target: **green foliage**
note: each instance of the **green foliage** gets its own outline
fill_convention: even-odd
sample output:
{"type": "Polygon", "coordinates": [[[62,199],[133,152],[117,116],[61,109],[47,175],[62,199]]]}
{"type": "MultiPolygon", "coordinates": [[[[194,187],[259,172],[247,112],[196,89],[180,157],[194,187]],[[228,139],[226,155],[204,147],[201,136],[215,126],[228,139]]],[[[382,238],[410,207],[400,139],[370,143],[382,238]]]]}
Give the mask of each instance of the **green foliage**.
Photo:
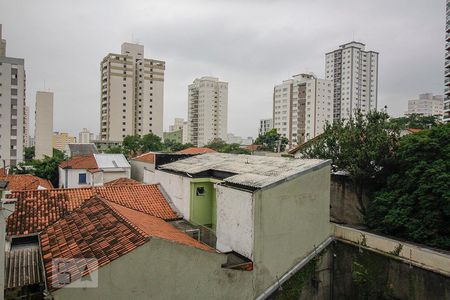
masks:
{"type": "Polygon", "coordinates": [[[300,149],[300,153],[306,158],[311,158],[332,159],[332,171],[343,171],[347,173],[354,183],[357,190],[360,208],[364,214],[365,206],[362,200],[363,191],[363,187],[370,189],[376,182],[378,178],[383,177],[385,172],[389,170],[393,155],[397,147],[399,139],[399,129],[397,125],[389,122],[389,117],[386,113],[373,111],[364,116],[358,111],[353,119],[342,121],[338,121],[332,124],[327,124],[325,128],[324,133],[312,140],[300,149]]]}
{"type": "Polygon", "coordinates": [[[126,151],[125,150],[122,146],[114,146],[112,147],[111,147],[106,150],[105,149],[105,153],[112,154],[122,154],[127,155],[126,151]]]}
{"type": "Polygon", "coordinates": [[[228,144],[222,140],[217,138],[218,139],[213,139],[210,143],[204,146],[205,147],[212,149],[218,152],[224,153],[241,154],[251,154],[249,150],[241,148],[239,144],[234,143],[232,144],[228,144]]]}
{"type": "Polygon", "coordinates": [[[132,135],[129,135],[124,138],[122,143],[122,147],[126,153],[130,156],[135,156],[140,152],[142,145],[142,141],[140,136],[136,135],[130,136],[132,135]]]}
{"type": "Polygon", "coordinates": [[[432,246],[450,250],[450,124],[446,124],[403,137],[395,154],[392,172],[388,177],[386,186],[376,192],[369,206],[366,218],[369,226],[376,230],[389,234],[432,246]]]}
{"type": "Polygon", "coordinates": [[[58,186],[58,178],[59,180],[58,168],[59,164],[64,160],[64,157],[61,157],[57,155],[49,158],[47,155],[44,159],[40,160],[33,160],[31,163],[32,168],[31,173],[32,174],[39,177],[50,180],[54,186],[58,186]]]}
{"type": "Polygon", "coordinates": [[[425,116],[421,114],[412,114],[407,116],[391,119],[391,123],[395,124],[401,129],[411,128],[418,129],[428,129],[432,127],[437,126],[439,123],[439,117],[437,116],[425,116]]]}
{"type": "Polygon", "coordinates": [[[149,133],[141,137],[141,146],[140,150],[142,154],[143,153],[151,151],[159,151],[163,150],[163,145],[160,137],[152,133],[149,133]]]}
{"type": "Polygon", "coordinates": [[[177,152],[183,150],[187,148],[194,147],[194,145],[190,143],[183,144],[170,139],[168,139],[164,141],[163,146],[166,152],[177,152]]]}
{"type": "Polygon", "coordinates": [[[276,132],[278,131],[274,128],[265,133],[264,135],[259,135],[255,141],[254,143],[257,145],[260,145],[262,150],[274,152],[278,152],[278,148],[282,153],[286,147],[286,146],[289,142],[287,138],[276,132]]]}
{"type": "Polygon", "coordinates": [[[32,147],[25,147],[24,150],[24,159],[25,161],[29,161],[33,159],[34,159],[35,155],[35,148],[34,146],[32,147]]]}
{"type": "Polygon", "coordinates": [[[53,152],[53,157],[55,157],[59,159],[63,160],[65,159],[65,155],[64,152],[61,151],[57,149],[53,148],[52,154],[53,152]]]}

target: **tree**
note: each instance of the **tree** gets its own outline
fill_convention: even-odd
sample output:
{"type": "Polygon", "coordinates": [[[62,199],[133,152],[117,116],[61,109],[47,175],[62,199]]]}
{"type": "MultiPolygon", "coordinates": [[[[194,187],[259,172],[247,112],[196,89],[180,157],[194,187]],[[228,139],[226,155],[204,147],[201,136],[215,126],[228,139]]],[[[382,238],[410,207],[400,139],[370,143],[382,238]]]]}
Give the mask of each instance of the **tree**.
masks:
{"type": "Polygon", "coordinates": [[[388,177],[386,186],[380,190],[376,192],[368,208],[367,215],[367,224],[372,228],[378,231],[432,246],[450,250],[450,124],[446,124],[403,137],[395,154],[391,173],[388,177]]]}
{"type": "Polygon", "coordinates": [[[177,152],[190,147],[194,147],[194,145],[190,143],[183,144],[169,139],[170,140],[165,140],[163,146],[167,152],[177,152]]]}
{"type": "Polygon", "coordinates": [[[35,160],[31,161],[32,170],[31,171],[32,174],[39,177],[50,180],[54,186],[58,186],[58,178],[59,180],[58,168],[59,164],[65,159],[59,155],[56,155],[52,157],[45,156],[43,160],[35,160]]]}
{"type": "Polygon", "coordinates": [[[123,147],[121,146],[115,146],[111,147],[105,150],[104,152],[110,154],[122,154],[127,155],[127,154],[123,147]]]}
{"type": "Polygon", "coordinates": [[[163,145],[160,137],[152,133],[149,133],[141,137],[141,143],[140,141],[141,146],[140,150],[142,153],[150,151],[159,151],[163,150],[163,145]]]}
{"type": "Polygon", "coordinates": [[[304,147],[299,150],[303,157],[309,158],[332,159],[332,171],[343,171],[347,173],[352,180],[357,191],[360,209],[363,215],[365,212],[365,205],[363,202],[363,194],[364,190],[369,190],[376,185],[378,180],[387,172],[392,161],[394,152],[398,146],[399,136],[399,131],[398,126],[389,122],[389,117],[386,113],[373,111],[364,116],[360,112],[356,112],[355,117],[345,121],[338,121],[332,124],[327,124],[323,133],[308,143],[304,147]]]}
{"type": "Polygon", "coordinates": [[[25,161],[29,161],[33,159],[34,159],[35,155],[35,148],[34,146],[32,147],[25,147],[24,150],[24,159],[25,161]]]}
{"type": "Polygon", "coordinates": [[[255,145],[260,145],[262,150],[277,152],[279,148],[283,152],[285,148],[289,141],[287,138],[278,133],[276,129],[274,128],[265,133],[264,135],[259,135],[255,141],[255,145]]]}
{"type": "Polygon", "coordinates": [[[132,157],[137,155],[141,151],[142,143],[141,137],[137,135],[129,135],[124,138],[122,145],[123,149],[127,155],[132,157]]]}
{"type": "Polygon", "coordinates": [[[241,148],[239,144],[234,143],[232,144],[228,144],[224,141],[221,139],[218,138],[214,139],[208,144],[203,147],[206,147],[212,149],[218,152],[224,153],[241,154],[251,154],[250,151],[241,148]]]}
{"type": "Polygon", "coordinates": [[[226,142],[219,138],[216,138],[214,139],[204,146],[204,147],[212,149],[219,152],[223,148],[227,145],[226,142]]]}
{"type": "Polygon", "coordinates": [[[432,127],[436,126],[440,123],[439,118],[438,116],[425,116],[421,114],[411,114],[407,116],[391,119],[392,123],[397,125],[400,129],[412,128],[419,129],[428,129],[432,127]]]}

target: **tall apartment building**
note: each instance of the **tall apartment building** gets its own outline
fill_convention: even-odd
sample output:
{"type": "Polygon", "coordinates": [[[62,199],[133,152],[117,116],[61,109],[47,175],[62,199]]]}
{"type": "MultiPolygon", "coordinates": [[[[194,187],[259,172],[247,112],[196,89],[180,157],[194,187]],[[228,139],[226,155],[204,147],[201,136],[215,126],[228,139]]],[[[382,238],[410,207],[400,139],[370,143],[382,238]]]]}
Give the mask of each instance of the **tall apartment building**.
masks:
{"type": "Polygon", "coordinates": [[[76,143],[76,138],[72,136],[71,137],[68,133],[60,132],[54,132],[52,138],[52,148],[59,150],[63,152],[64,152],[67,144],[71,144],[76,143]]]}
{"type": "Polygon", "coordinates": [[[23,151],[25,138],[24,134],[25,128],[25,97],[26,77],[24,67],[24,59],[20,58],[6,57],[6,40],[2,38],[2,28],[0,23],[0,161],[4,161],[7,166],[14,166],[23,160],[23,151]]]}
{"type": "Polygon", "coordinates": [[[101,140],[121,142],[126,135],[144,135],[151,132],[163,138],[163,101],[165,61],[144,58],[144,46],[130,43],[123,43],[121,47],[121,54],[108,54],[102,61],[100,65],[101,75],[101,104],[100,127],[101,140]]]}
{"type": "Polygon", "coordinates": [[[334,84],[334,111],[333,116],[334,120],[344,119],[348,119],[354,114],[355,110],[359,110],[364,114],[371,110],[376,110],[377,106],[378,86],[378,59],[379,53],[372,51],[365,51],[365,44],[353,41],[349,43],[341,45],[338,49],[326,54],[326,61],[325,72],[327,80],[332,80],[334,84]]]}
{"type": "Polygon", "coordinates": [[[167,133],[170,137],[170,133],[178,132],[179,131],[180,138],[179,142],[184,144],[189,143],[189,123],[182,118],[175,118],[174,121],[173,125],[169,125],[169,132],[167,133]]]}
{"type": "Polygon", "coordinates": [[[53,154],[52,146],[53,126],[53,92],[38,91],[36,94],[35,117],[35,159],[42,159],[46,156],[52,156],[53,154]]]}
{"type": "Polygon", "coordinates": [[[189,133],[189,139],[191,143],[198,147],[204,146],[217,137],[225,141],[227,137],[227,127],[228,87],[228,82],[219,81],[218,78],[205,76],[194,80],[194,82],[188,86],[188,111],[189,133]]]}
{"type": "Polygon", "coordinates": [[[445,93],[443,113],[443,121],[447,123],[450,122],[450,0],[446,0],[446,37],[445,72],[445,93]]]}
{"type": "Polygon", "coordinates": [[[431,93],[427,93],[423,94],[420,94],[418,99],[410,100],[408,102],[408,110],[405,115],[414,114],[421,114],[425,116],[437,116],[441,118],[443,114],[443,106],[444,96],[440,95],[434,95],[431,93]]]}
{"type": "Polygon", "coordinates": [[[333,123],[333,82],[330,80],[320,79],[311,73],[309,74],[301,74],[293,76],[292,79],[286,80],[274,87],[273,98],[273,125],[277,132],[288,138],[290,146],[301,144],[313,138],[322,133],[326,122],[333,123]]]}
{"type": "Polygon", "coordinates": [[[30,144],[29,124],[29,119],[30,113],[29,106],[25,106],[24,113],[24,147],[31,147],[30,144]]]}
{"type": "Polygon", "coordinates": [[[260,119],[260,124],[258,132],[258,135],[263,135],[267,132],[273,128],[273,119],[269,118],[270,119],[260,119]]]}
{"type": "Polygon", "coordinates": [[[79,131],[78,139],[78,143],[84,144],[89,143],[91,143],[92,140],[94,140],[94,134],[90,132],[87,128],[83,128],[83,129],[80,133],[79,131]]]}

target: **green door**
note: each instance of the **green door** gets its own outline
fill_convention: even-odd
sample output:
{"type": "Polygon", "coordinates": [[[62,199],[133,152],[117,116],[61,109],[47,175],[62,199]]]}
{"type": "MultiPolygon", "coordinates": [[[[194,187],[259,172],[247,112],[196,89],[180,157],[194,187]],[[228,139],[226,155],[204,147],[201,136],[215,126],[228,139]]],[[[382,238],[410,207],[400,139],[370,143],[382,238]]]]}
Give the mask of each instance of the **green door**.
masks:
{"type": "Polygon", "coordinates": [[[215,190],[212,182],[196,182],[191,184],[191,201],[190,220],[194,223],[212,228],[215,230],[216,218],[216,207],[215,190]]]}

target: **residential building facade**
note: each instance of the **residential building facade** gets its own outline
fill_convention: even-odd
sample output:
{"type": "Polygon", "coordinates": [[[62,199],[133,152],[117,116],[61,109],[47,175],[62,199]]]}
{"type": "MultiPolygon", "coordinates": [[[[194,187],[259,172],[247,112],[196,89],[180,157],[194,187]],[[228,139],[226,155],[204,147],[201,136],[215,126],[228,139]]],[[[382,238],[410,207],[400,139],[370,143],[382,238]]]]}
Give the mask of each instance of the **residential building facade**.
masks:
{"type": "Polygon", "coordinates": [[[410,100],[408,102],[408,109],[405,115],[416,114],[420,114],[426,116],[437,116],[441,119],[443,114],[444,100],[444,95],[434,95],[431,93],[426,93],[424,94],[420,94],[418,99],[410,100]]]}
{"type": "Polygon", "coordinates": [[[443,121],[447,123],[450,122],[450,0],[446,0],[446,34],[445,69],[445,95],[444,102],[443,117],[443,121]]]}
{"type": "Polygon", "coordinates": [[[334,85],[334,109],[333,116],[334,120],[349,119],[359,109],[364,115],[371,110],[376,110],[377,106],[378,88],[378,61],[379,53],[374,51],[366,51],[363,43],[353,41],[342,45],[338,49],[326,54],[325,72],[326,76],[325,79],[333,81],[334,85]]]}
{"type": "Polygon", "coordinates": [[[23,149],[26,138],[24,133],[26,124],[25,121],[25,95],[26,79],[24,65],[24,59],[11,57],[6,56],[6,40],[2,39],[2,28],[0,23],[0,125],[0,161],[4,161],[7,166],[13,166],[22,161],[24,156],[23,149]]]}
{"type": "Polygon", "coordinates": [[[228,83],[220,80],[214,77],[202,77],[195,79],[193,83],[188,86],[188,112],[189,134],[189,141],[196,146],[200,147],[210,142],[214,139],[218,138],[225,141],[227,137],[228,93],[228,83]]]}
{"type": "Polygon", "coordinates": [[[59,175],[59,188],[76,188],[92,186],[102,186],[106,183],[121,178],[131,178],[131,167],[123,154],[91,154],[93,155],[79,156],[75,157],[60,164],[58,169],[59,175]]]}
{"type": "Polygon", "coordinates": [[[30,145],[30,141],[29,124],[29,119],[30,113],[29,106],[25,106],[24,113],[24,147],[31,147],[30,145]]]}
{"type": "Polygon", "coordinates": [[[322,133],[326,122],[333,123],[333,82],[330,80],[319,79],[313,73],[296,75],[280,84],[274,87],[273,100],[273,124],[278,133],[288,138],[290,146],[304,143],[322,133]]]}
{"type": "Polygon", "coordinates": [[[83,128],[83,129],[80,133],[79,131],[78,139],[78,143],[85,144],[91,143],[92,140],[94,140],[94,134],[90,132],[87,128],[83,128]]]}
{"type": "Polygon", "coordinates": [[[260,123],[258,133],[258,135],[265,135],[266,132],[270,131],[273,127],[273,119],[271,118],[269,119],[260,119],[260,123]]]}
{"type": "Polygon", "coordinates": [[[165,61],[144,58],[144,46],[130,43],[123,43],[121,47],[121,54],[108,54],[102,61],[100,65],[101,77],[101,105],[100,128],[101,140],[121,142],[126,135],[144,135],[151,132],[163,138],[163,109],[164,79],[165,61]]]}
{"type": "Polygon", "coordinates": [[[53,148],[63,152],[65,151],[66,147],[68,144],[72,144],[76,142],[76,138],[72,136],[71,137],[68,133],[60,132],[54,132],[52,138],[52,146],[53,148]]]}
{"type": "Polygon", "coordinates": [[[174,121],[173,125],[169,125],[169,132],[164,133],[164,140],[168,139],[173,140],[179,142],[183,144],[189,143],[189,123],[182,118],[175,118],[174,121]]]}
{"type": "Polygon", "coordinates": [[[35,118],[35,159],[43,159],[45,155],[51,157],[53,154],[52,146],[53,126],[53,92],[39,91],[36,93],[35,118]]]}

